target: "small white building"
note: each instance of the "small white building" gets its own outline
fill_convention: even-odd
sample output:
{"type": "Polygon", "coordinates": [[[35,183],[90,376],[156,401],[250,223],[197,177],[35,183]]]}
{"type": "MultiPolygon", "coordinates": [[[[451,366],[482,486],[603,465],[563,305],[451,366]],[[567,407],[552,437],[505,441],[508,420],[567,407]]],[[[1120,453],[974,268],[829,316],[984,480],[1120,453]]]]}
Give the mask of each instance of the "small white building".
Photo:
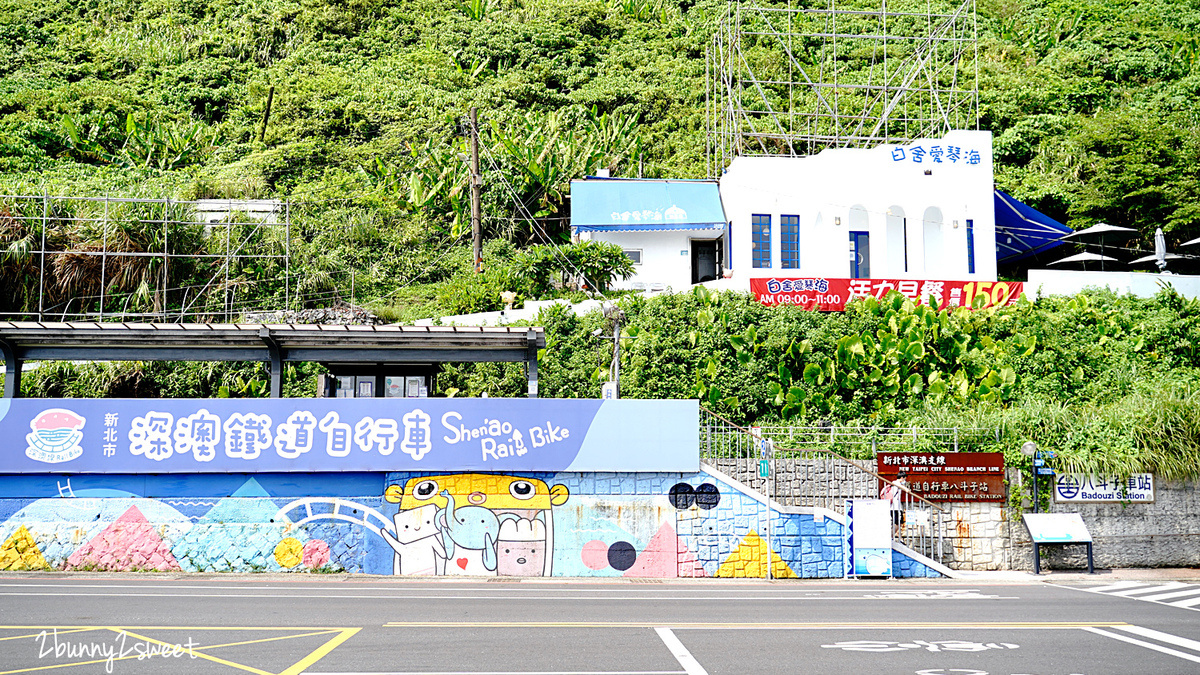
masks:
{"type": "MultiPolygon", "coordinates": [[[[953,131],[938,139],[864,149],[830,149],[809,157],[737,157],[717,183],[706,181],[664,181],[593,179],[572,182],[572,226],[578,236],[619,244],[635,260],[636,276],[617,287],[637,288],[667,285],[677,291],[710,278],[727,278],[720,286],[749,291],[752,278],[798,277],[994,281],[997,274],[997,231],[990,131],[953,131]],[[666,216],[671,209],[686,216],[673,220],[666,216]],[[697,186],[688,191],[678,190],[679,185],[697,186]]],[[[1006,235],[1009,248],[1022,249],[1006,235]]]]}
{"type": "Polygon", "coordinates": [[[700,180],[646,180],[592,178],[571,182],[571,206],[572,228],[578,238],[609,242],[621,246],[634,263],[635,276],[613,285],[618,289],[683,290],[693,284],[718,279],[725,266],[724,250],[728,225],[717,182],[700,180]]]}

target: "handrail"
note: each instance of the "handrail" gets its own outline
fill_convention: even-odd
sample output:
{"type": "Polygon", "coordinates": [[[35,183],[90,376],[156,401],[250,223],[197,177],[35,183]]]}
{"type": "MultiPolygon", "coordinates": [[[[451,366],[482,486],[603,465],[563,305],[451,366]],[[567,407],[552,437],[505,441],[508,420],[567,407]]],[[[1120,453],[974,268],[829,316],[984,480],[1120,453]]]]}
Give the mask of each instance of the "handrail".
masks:
{"type": "MultiPolygon", "coordinates": [[[[825,453],[851,465],[885,483],[897,487],[920,502],[945,513],[949,510],[911,491],[906,485],[900,485],[881,476],[874,471],[863,466],[831,450],[816,448],[807,449],[803,448],[780,448],[779,450],[785,452],[814,452],[825,453]]],[[[747,428],[737,424],[706,408],[701,408],[709,414],[736,429],[753,437],[756,435],[747,428]]]]}

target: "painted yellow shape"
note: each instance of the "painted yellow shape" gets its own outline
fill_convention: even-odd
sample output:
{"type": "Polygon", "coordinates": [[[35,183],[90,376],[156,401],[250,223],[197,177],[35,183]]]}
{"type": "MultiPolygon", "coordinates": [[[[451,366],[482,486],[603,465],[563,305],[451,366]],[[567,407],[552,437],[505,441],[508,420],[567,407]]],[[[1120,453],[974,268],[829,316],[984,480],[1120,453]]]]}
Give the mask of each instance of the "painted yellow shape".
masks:
{"type": "Polygon", "coordinates": [[[291,568],[295,567],[301,563],[303,559],[303,546],[299,540],[290,537],[282,540],[274,549],[274,556],[277,563],[286,568],[291,568]]]}
{"type": "Polygon", "coordinates": [[[9,571],[42,570],[49,569],[48,564],[28,529],[22,524],[0,548],[0,570],[9,571]]]}
{"type": "MultiPolygon", "coordinates": [[[[765,540],[760,537],[756,531],[751,531],[719,567],[716,574],[717,577],[766,578],[766,569],[765,560],[769,549],[765,540]]],[[[770,551],[771,569],[773,578],[796,578],[797,576],[777,552],[770,551]]]]}
{"type": "Polygon", "coordinates": [[[562,505],[569,499],[569,492],[565,485],[548,486],[544,481],[517,476],[469,473],[414,477],[409,480],[402,489],[397,485],[389,486],[385,492],[386,501],[399,504],[401,510],[413,509],[432,503],[443,509],[447,504],[447,499],[440,494],[444,489],[455,497],[456,507],[472,505],[493,509],[521,509],[548,510],[554,505],[562,505]]]}
{"type": "MultiPolygon", "coordinates": [[[[361,630],[361,627],[317,629],[314,633],[312,629],[296,628],[231,627],[209,628],[161,626],[151,628],[165,630],[186,630],[192,632],[210,630],[231,631],[261,631],[265,630],[302,631],[294,634],[228,643],[208,645],[179,646],[182,660],[200,659],[256,675],[299,675],[361,630]],[[330,634],[328,640],[279,674],[205,653],[210,650],[226,647],[310,637],[330,634]]],[[[160,640],[144,634],[145,628],[137,632],[125,627],[48,627],[40,627],[45,630],[56,629],[60,636],[66,632],[86,630],[108,630],[130,642],[139,642],[160,646],[173,654],[177,643],[160,640]]],[[[1,671],[0,675],[12,675],[50,669],[106,664],[105,658],[84,661],[1,671]]],[[[136,653],[123,656],[114,656],[112,662],[145,658],[136,653]]],[[[10,626],[0,626],[0,629],[13,628],[10,626]]]]}

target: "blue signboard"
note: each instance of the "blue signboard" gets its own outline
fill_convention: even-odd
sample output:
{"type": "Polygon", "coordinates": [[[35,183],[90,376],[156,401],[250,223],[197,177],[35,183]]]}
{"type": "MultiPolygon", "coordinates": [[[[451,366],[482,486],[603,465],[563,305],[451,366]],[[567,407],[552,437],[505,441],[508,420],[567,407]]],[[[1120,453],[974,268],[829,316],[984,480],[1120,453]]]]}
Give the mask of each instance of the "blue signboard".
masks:
{"type": "Polygon", "coordinates": [[[696,471],[699,467],[698,402],[671,400],[519,399],[382,399],[0,399],[0,473],[185,473],[341,471],[696,471]]]}

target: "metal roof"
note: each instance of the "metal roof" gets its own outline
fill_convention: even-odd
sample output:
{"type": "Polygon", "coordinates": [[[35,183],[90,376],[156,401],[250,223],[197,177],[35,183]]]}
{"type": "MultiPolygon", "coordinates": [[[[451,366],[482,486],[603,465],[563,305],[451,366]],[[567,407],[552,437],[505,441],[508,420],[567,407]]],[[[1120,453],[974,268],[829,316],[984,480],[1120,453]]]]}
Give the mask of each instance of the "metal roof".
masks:
{"type": "MultiPolygon", "coordinates": [[[[537,350],[546,346],[544,331],[541,327],[501,327],[280,324],[175,324],[92,322],[84,323],[0,322],[0,356],[4,357],[6,373],[19,375],[20,362],[27,360],[154,361],[262,361],[271,363],[274,372],[282,362],[318,362],[329,364],[428,364],[448,362],[527,362],[531,384],[536,382],[537,350]]],[[[6,381],[6,395],[12,397],[14,385],[6,381]]]]}
{"type": "Polygon", "coordinates": [[[658,180],[603,178],[571,181],[571,227],[578,232],[702,230],[723,228],[727,225],[717,181],[704,180],[658,180]]]}
{"type": "Polygon", "coordinates": [[[528,349],[545,347],[544,331],[539,327],[442,327],[288,324],[196,324],[0,322],[0,341],[7,342],[20,360],[159,360],[208,361],[269,360],[267,339],[274,341],[282,352],[283,361],[431,363],[461,361],[526,361],[528,349]]]}

